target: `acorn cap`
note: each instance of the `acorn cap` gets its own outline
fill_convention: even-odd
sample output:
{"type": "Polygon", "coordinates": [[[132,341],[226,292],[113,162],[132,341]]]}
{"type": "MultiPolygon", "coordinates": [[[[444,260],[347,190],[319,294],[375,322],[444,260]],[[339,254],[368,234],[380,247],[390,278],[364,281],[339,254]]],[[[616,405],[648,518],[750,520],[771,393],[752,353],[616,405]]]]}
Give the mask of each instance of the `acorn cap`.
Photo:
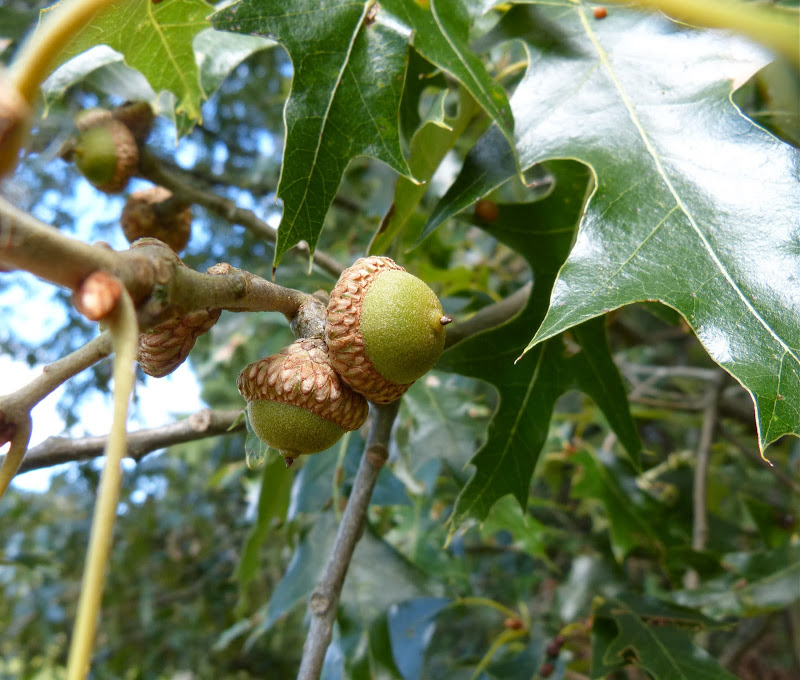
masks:
{"type": "Polygon", "coordinates": [[[367,418],[369,408],[366,399],[343,384],[330,363],[325,342],[320,339],[299,339],[275,355],[270,356],[250,364],[241,371],[237,379],[237,386],[241,395],[248,401],[266,400],[303,408],[326,420],[333,422],[346,431],[357,430],[367,418]]]}
{"type": "Polygon", "coordinates": [[[343,272],[330,297],[326,329],[326,339],[333,367],[347,384],[373,402],[388,403],[397,399],[420,377],[432,367],[442,350],[444,342],[444,325],[450,321],[443,314],[441,305],[433,292],[426,284],[387,257],[372,256],[360,260],[343,272]]]}
{"type": "Polygon", "coordinates": [[[187,357],[199,336],[209,331],[220,317],[221,309],[208,308],[195,311],[185,315],[173,318],[154,327],[147,332],[140,334],[138,360],[144,372],[153,377],[163,377],[173,372],[187,357]]]}
{"type": "Polygon", "coordinates": [[[134,137],[124,124],[113,119],[109,119],[87,128],[81,134],[74,152],[75,164],[87,180],[100,190],[108,194],[118,193],[123,190],[136,170],[139,160],[138,148],[134,137]]]}
{"type": "Polygon", "coordinates": [[[147,141],[153,126],[155,116],[150,104],[145,101],[129,101],[115,108],[111,113],[113,118],[125,124],[131,132],[137,143],[141,146],[147,141]]]}
{"type": "Polygon", "coordinates": [[[158,205],[171,198],[173,194],[164,187],[156,186],[143,190],[134,192],[128,197],[120,218],[121,226],[126,237],[130,243],[145,237],[156,238],[164,242],[176,253],[185,248],[191,236],[192,210],[190,206],[179,208],[173,205],[168,209],[159,209],[158,205]]]}

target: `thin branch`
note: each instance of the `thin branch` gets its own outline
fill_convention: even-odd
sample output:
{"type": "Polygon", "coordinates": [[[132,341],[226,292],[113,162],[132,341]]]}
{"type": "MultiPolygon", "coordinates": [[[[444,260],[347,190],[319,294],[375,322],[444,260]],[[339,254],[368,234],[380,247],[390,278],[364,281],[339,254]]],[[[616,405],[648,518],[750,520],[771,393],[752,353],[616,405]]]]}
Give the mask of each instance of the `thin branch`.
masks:
{"type": "MultiPolygon", "coordinates": [[[[252,211],[239,207],[231,200],[182,180],[174,173],[169,171],[150,153],[142,152],[140,156],[140,172],[143,177],[170,190],[173,194],[193,204],[201,205],[229,222],[243,226],[260,238],[271,243],[277,243],[277,230],[256,216],[252,211]]],[[[326,253],[314,251],[314,264],[337,279],[345,267],[326,253]]],[[[299,251],[309,255],[310,251],[307,243],[303,242],[294,247],[299,251]]]]}
{"type": "Polygon", "coordinates": [[[75,291],[95,271],[107,271],[120,279],[136,304],[141,328],[146,328],[177,315],[211,307],[236,311],[278,311],[291,320],[299,308],[309,297],[306,293],[280,286],[248,272],[228,266],[224,274],[203,274],[189,268],[163,243],[155,239],[139,239],[129,250],[117,252],[106,247],[89,245],[69,237],[20,210],[0,197],[0,262],[29,271],[39,277],[75,291]]]}
{"type": "MultiPolygon", "coordinates": [[[[703,414],[703,422],[697,450],[693,488],[693,525],[692,548],[697,551],[701,551],[705,549],[708,539],[708,523],[707,490],[708,472],[710,460],[710,452],[719,417],[719,404],[727,375],[724,371],[719,370],[715,381],[710,384],[707,390],[705,399],[706,403],[703,414]]],[[[692,569],[685,574],[684,584],[687,589],[696,589],[699,584],[699,576],[696,570],[692,569]]]]}
{"type": "Polygon", "coordinates": [[[511,319],[524,309],[532,289],[532,284],[529,282],[509,296],[500,301],[484,307],[467,320],[450,325],[447,330],[445,348],[448,348],[469,337],[480,332],[491,329],[511,319]]]}
{"type": "Polygon", "coordinates": [[[388,456],[388,446],[391,429],[399,408],[399,400],[386,405],[373,405],[374,419],[354,483],[338,532],[335,543],[321,578],[309,600],[311,623],[304,647],[298,680],[319,680],[326,652],[331,640],[333,627],[344,582],[354,550],[364,531],[368,506],[378,475],[388,456]]]}
{"type": "Polygon", "coordinates": [[[106,332],[97,337],[76,351],[45,367],[40,375],[25,386],[11,394],[0,397],[0,422],[4,425],[3,429],[10,435],[11,447],[0,466],[0,498],[2,496],[23,462],[30,436],[32,425],[30,412],[39,402],[65,382],[106,356],[111,352],[111,341],[110,334],[106,332]]]}
{"type": "MultiPolygon", "coordinates": [[[[203,409],[178,422],[159,427],[140,430],[128,433],[126,457],[138,462],[151,453],[173,445],[194,441],[214,436],[243,431],[245,427],[244,421],[236,422],[242,412],[235,410],[227,411],[203,409]]],[[[107,435],[77,439],[61,437],[51,437],[29,450],[19,470],[19,474],[30,471],[70,462],[87,461],[103,455],[107,440],[107,435]]]]}

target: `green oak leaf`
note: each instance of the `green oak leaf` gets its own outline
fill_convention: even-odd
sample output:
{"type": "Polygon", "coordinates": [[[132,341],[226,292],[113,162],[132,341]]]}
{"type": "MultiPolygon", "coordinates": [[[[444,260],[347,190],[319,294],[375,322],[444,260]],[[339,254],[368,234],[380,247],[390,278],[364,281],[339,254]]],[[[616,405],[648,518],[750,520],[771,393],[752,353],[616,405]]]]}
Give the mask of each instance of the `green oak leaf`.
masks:
{"type": "MultiPolygon", "coordinates": [[[[595,604],[592,649],[592,678],[604,678],[608,672],[626,665],[633,664],[647,671],[654,680],[736,680],[734,676],[727,671],[703,649],[693,643],[688,633],[672,624],[685,625],[686,621],[679,612],[675,620],[668,605],[657,606],[656,611],[663,615],[650,616],[650,605],[643,612],[629,602],[620,599],[598,600],[595,604]]],[[[703,622],[698,619],[697,624],[704,628],[703,622]]],[[[686,615],[691,617],[691,612],[687,610],[686,615]]]]}
{"type": "Polygon", "coordinates": [[[274,262],[275,266],[287,250],[304,239],[314,251],[327,212],[349,161],[362,155],[378,158],[402,176],[412,175],[401,152],[398,124],[399,111],[407,60],[407,39],[391,25],[383,22],[381,11],[373,18],[366,17],[367,1],[349,2],[342,0],[301,0],[288,4],[279,0],[242,0],[223,9],[211,18],[216,28],[274,38],[287,49],[294,68],[291,94],[285,106],[286,135],[284,157],[277,195],[283,201],[283,216],[279,228],[274,262]]]}
{"type": "Polygon", "coordinates": [[[199,33],[211,26],[207,18],[214,8],[203,0],[166,0],[156,4],[148,0],[129,0],[114,5],[107,11],[100,14],[76,36],[75,40],[60,54],[59,64],[98,45],[106,45],[124,56],[125,64],[143,74],[155,92],[166,90],[174,94],[177,100],[177,112],[193,121],[201,120],[200,104],[207,96],[200,83],[199,72],[193,48],[193,39],[199,33]]]}
{"type": "Polygon", "coordinates": [[[590,176],[588,168],[572,161],[553,162],[551,169],[557,180],[552,193],[540,201],[528,204],[506,204],[498,206],[499,214],[497,221],[482,227],[527,258],[532,269],[535,286],[524,310],[510,322],[462,341],[443,354],[436,368],[481,379],[496,386],[500,394],[500,403],[488,428],[486,441],[472,460],[475,472],[459,495],[452,517],[453,526],[469,515],[485,519],[494,503],[508,493],[512,493],[522,507],[526,507],[529,486],[539,453],[546,440],[555,400],[576,383],[577,374],[584,373],[581,386],[601,399],[598,403],[625,446],[631,459],[638,465],[641,446],[627,406],[624,387],[609,352],[602,320],[595,320],[575,331],[573,345],[577,342],[581,349],[571,357],[561,338],[555,338],[539,345],[516,365],[516,360],[525,346],[533,328],[538,327],[547,309],[547,296],[560,266],[567,254],[583,207],[590,176]],[[610,399],[602,397],[605,390],[614,397],[610,399]],[[606,385],[591,385],[595,380],[606,385]]]}
{"type": "Polygon", "coordinates": [[[573,480],[572,497],[580,499],[592,499],[601,502],[605,511],[605,520],[610,536],[612,552],[617,560],[621,562],[629,552],[635,549],[644,549],[653,554],[663,556],[664,548],[647,516],[660,509],[637,488],[632,477],[617,469],[621,467],[611,455],[600,451],[579,450],[568,459],[581,467],[573,480]]]}
{"type": "MultiPolygon", "coordinates": [[[[715,31],[695,31],[680,27],[661,16],[647,15],[615,7],[603,21],[593,21],[590,7],[571,3],[516,8],[506,16],[509,23],[522,26],[519,13],[529,13],[557,28],[564,39],[561,50],[538,50],[535,39],[527,44],[530,65],[512,100],[516,123],[515,150],[524,169],[544,159],[570,157],[589,163],[597,178],[597,187],[588,204],[575,244],[553,288],[550,310],[526,350],[583,321],[635,301],[657,300],[681,312],[711,356],[751,393],[756,407],[760,446],[764,447],[784,434],[800,434],[800,189],[798,182],[800,153],[747,120],[731,102],[731,91],[767,62],[767,57],[747,42],[715,31]]],[[[427,234],[437,225],[516,173],[514,155],[497,129],[482,138],[425,229],[427,234]]]]}
{"type": "Polygon", "coordinates": [[[506,94],[502,87],[493,80],[480,59],[468,46],[471,18],[469,10],[475,8],[475,3],[462,0],[426,0],[422,1],[396,0],[382,0],[381,7],[395,16],[413,31],[413,46],[426,59],[451,75],[461,84],[489,115],[508,139],[513,141],[514,119],[506,94]]]}

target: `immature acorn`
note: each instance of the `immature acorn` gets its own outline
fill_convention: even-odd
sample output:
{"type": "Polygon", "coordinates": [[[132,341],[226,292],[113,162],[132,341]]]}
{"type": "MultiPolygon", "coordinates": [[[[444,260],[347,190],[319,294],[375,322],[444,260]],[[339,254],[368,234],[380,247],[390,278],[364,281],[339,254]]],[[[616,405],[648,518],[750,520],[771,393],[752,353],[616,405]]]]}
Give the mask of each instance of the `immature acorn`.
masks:
{"type": "Polygon", "coordinates": [[[81,132],[73,151],[73,156],[75,164],[83,176],[98,189],[109,194],[118,193],[124,189],[138,166],[139,156],[136,140],[125,124],[112,118],[109,112],[91,110],[76,123],[81,132]]]}
{"type": "Polygon", "coordinates": [[[330,363],[325,342],[320,339],[299,339],[278,354],[264,358],[245,367],[236,379],[239,392],[248,402],[248,417],[254,433],[267,445],[278,450],[285,457],[287,468],[297,456],[319,452],[328,448],[338,441],[345,432],[358,429],[365,421],[369,408],[366,400],[343,384],[330,363]]]}
{"type": "Polygon", "coordinates": [[[443,350],[445,339],[445,326],[452,320],[444,314],[441,304],[435,294],[423,281],[409,273],[389,258],[373,256],[359,260],[343,272],[330,297],[325,337],[333,367],[347,384],[373,402],[388,403],[400,397],[412,383],[430,370],[443,350]]]}
{"type": "Polygon", "coordinates": [[[144,237],[156,238],[166,243],[176,254],[185,248],[191,236],[192,211],[190,206],[176,204],[167,200],[172,198],[172,193],[164,187],[157,186],[133,193],[128,197],[120,218],[121,226],[126,237],[130,243],[144,237]]]}

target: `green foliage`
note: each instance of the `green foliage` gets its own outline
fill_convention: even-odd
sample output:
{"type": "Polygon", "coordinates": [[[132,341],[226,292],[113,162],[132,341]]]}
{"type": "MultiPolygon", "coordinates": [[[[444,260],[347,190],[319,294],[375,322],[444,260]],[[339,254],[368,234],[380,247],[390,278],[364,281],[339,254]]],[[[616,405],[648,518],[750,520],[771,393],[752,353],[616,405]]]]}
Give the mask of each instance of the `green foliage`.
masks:
{"type": "MultiPolygon", "coordinates": [[[[99,197],[55,156],[75,109],[137,97],[157,102],[160,117],[148,150],[189,170],[192,181],[279,226],[277,245],[198,208],[186,263],[199,269],[222,260],[269,278],[298,289],[330,291],[336,279],[290,251],[301,240],[346,264],[367,253],[388,253],[435,290],[457,326],[530,285],[530,293],[514,312],[447,348],[435,369],[404,394],[363,534],[350,566],[323,678],[531,680],[552,664],[554,678],[787,678],[800,674],[799,445],[785,434],[800,434],[798,262],[798,73],[736,36],[694,29],[613,4],[602,21],[584,1],[507,3],[454,0],[359,2],[232,2],[216,9],[197,0],[118,3],[79,34],[44,91],[49,115],[35,130],[32,153],[3,188],[34,214],[91,240],[116,240],[119,199],[99,197]],[[698,542],[696,462],[704,428],[714,421],[703,507],[708,539],[698,542]],[[471,208],[479,198],[493,201],[497,216],[471,208]],[[735,377],[714,393],[722,368],[735,377]],[[772,442],[769,468],[757,452],[772,442]]],[[[92,678],[291,678],[297,671],[307,627],[306,603],[324,567],[364,449],[365,427],[286,471],[279,455],[249,456],[245,436],[233,435],[181,445],[148,457],[126,473],[92,678]]],[[[0,504],[0,678],[62,678],[98,474],[92,462],[56,474],[46,495],[13,491],[0,504]]],[[[212,331],[198,340],[190,360],[210,408],[242,409],[234,378],[242,367],[289,344],[293,336],[279,315],[224,313],[212,331]]],[[[72,310],[49,343],[0,334],[4,352],[41,361],[79,345],[90,331],[72,310]]],[[[0,1],[0,33],[17,43],[30,16],[14,2],[0,1]]],[[[108,382],[103,366],[73,392],[108,382]]],[[[3,302],[7,319],[23,313],[22,304],[3,302]]]]}

